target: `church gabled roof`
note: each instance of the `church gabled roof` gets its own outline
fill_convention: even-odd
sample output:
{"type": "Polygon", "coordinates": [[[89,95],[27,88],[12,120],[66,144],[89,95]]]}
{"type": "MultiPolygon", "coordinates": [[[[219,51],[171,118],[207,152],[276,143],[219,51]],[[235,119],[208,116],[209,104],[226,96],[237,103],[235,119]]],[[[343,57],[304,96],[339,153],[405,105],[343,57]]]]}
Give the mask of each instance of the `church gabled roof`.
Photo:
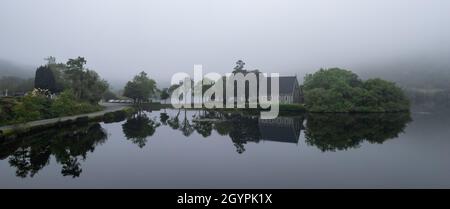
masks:
{"type": "Polygon", "coordinates": [[[294,89],[294,85],[296,85],[297,78],[294,76],[282,76],[284,77],[279,77],[279,93],[282,94],[292,94],[294,89]]]}
{"type": "MultiPolygon", "coordinates": [[[[293,93],[295,85],[298,85],[296,76],[280,76],[279,79],[279,95],[284,95],[288,94],[289,95],[293,93]]],[[[270,80],[269,78],[267,82],[269,87],[271,84],[271,79],[270,80]]],[[[269,96],[270,94],[271,89],[269,88],[268,88],[268,92],[269,96]]]]}

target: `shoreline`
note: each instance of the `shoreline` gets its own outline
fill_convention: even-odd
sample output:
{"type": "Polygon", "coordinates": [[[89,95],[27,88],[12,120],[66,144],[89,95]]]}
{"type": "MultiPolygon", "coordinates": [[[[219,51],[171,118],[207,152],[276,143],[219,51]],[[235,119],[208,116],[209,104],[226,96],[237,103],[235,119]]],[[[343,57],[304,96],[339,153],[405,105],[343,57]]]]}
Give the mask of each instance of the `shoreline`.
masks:
{"type": "Polygon", "coordinates": [[[55,118],[32,121],[24,123],[11,125],[1,126],[0,129],[0,137],[5,137],[13,134],[18,133],[25,131],[26,132],[33,129],[48,128],[52,127],[58,124],[64,124],[75,123],[85,121],[89,121],[105,115],[105,114],[124,110],[131,106],[121,104],[119,105],[108,103],[101,104],[106,108],[100,111],[89,113],[82,114],[71,116],[67,116],[55,118]]]}

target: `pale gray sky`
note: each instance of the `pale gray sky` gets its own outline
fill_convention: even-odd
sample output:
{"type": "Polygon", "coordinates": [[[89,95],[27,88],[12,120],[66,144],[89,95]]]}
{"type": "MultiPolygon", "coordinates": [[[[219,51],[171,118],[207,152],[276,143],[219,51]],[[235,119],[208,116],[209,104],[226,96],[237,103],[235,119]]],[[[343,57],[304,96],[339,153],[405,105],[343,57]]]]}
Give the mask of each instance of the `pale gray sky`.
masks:
{"type": "Polygon", "coordinates": [[[244,59],[249,69],[257,68],[265,72],[279,72],[283,74],[297,74],[302,77],[305,72],[311,72],[321,67],[331,67],[335,66],[351,68],[361,63],[420,54],[435,54],[445,57],[450,47],[450,0],[313,0],[309,1],[287,0],[87,0],[0,0],[0,58],[31,65],[38,65],[44,63],[43,58],[52,55],[63,61],[70,57],[83,56],[87,58],[89,67],[96,70],[106,79],[112,81],[127,80],[140,71],[144,70],[157,80],[168,82],[172,74],[179,71],[192,72],[193,64],[203,64],[206,72],[229,72],[237,59],[244,59]]]}

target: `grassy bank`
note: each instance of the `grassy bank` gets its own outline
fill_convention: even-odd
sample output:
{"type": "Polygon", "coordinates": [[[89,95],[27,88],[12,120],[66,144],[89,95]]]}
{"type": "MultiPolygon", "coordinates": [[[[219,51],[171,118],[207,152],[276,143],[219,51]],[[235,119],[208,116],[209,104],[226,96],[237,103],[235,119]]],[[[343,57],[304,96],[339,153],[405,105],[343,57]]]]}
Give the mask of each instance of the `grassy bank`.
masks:
{"type": "Polygon", "coordinates": [[[73,119],[69,119],[41,125],[31,126],[24,125],[15,127],[7,130],[3,132],[0,131],[0,139],[21,137],[21,136],[33,134],[46,130],[56,128],[61,128],[74,125],[84,125],[95,122],[113,123],[122,121],[136,112],[136,109],[132,107],[127,107],[125,109],[107,113],[100,115],[92,117],[84,116],[77,117],[73,119]]]}
{"type": "Polygon", "coordinates": [[[69,96],[62,94],[55,99],[50,99],[44,96],[35,96],[29,95],[24,97],[16,98],[11,97],[7,98],[0,98],[0,126],[24,123],[32,121],[76,115],[90,113],[104,110],[104,107],[100,105],[81,101],[77,101],[69,96]]]}

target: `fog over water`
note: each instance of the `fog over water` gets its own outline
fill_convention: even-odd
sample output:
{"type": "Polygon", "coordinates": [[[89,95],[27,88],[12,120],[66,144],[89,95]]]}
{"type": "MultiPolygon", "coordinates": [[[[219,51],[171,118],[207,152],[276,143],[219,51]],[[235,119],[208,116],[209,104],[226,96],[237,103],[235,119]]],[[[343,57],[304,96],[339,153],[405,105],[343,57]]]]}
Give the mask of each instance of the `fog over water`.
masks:
{"type": "MultiPolygon", "coordinates": [[[[63,61],[72,57],[83,56],[87,58],[89,67],[111,82],[123,83],[142,70],[161,83],[168,83],[173,73],[182,71],[191,73],[194,64],[204,64],[204,71],[224,73],[231,71],[236,60],[241,59],[247,63],[247,68],[302,77],[307,72],[312,72],[321,67],[344,67],[360,72],[375,71],[385,63],[393,63],[397,60],[416,62],[425,57],[425,63],[431,63],[441,70],[449,69],[450,41],[450,0],[384,0],[372,1],[350,0],[341,1],[237,0],[220,1],[216,0],[161,0],[155,1],[93,0],[1,0],[0,5],[0,59],[31,66],[37,66],[44,63],[43,58],[52,55],[63,61]]],[[[436,69],[424,63],[419,70],[429,70],[436,69]]]]}

